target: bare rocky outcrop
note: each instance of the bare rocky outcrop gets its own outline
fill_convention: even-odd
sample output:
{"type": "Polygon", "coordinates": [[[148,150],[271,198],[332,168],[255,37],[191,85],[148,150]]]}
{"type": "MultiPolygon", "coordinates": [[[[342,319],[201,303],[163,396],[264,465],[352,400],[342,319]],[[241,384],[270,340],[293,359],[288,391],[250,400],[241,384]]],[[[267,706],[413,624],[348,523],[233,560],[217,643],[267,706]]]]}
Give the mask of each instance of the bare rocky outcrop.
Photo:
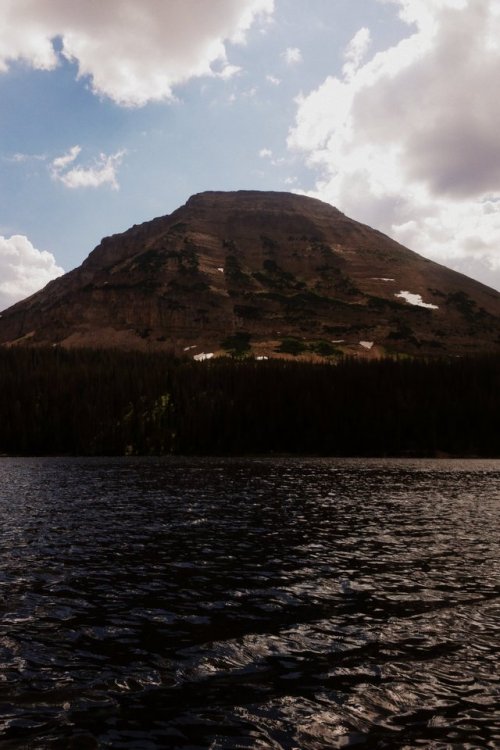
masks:
{"type": "Polygon", "coordinates": [[[196,194],[170,215],[150,221],[103,240],[80,267],[48,284],[44,289],[3,312],[0,321],[0,345],[58,345],[66,347],[113,347],[148,350],[165,349],[189,356],[250,353],[263,357],[277,356],[334,357],[342,353],[375,358],[384,354],[455,355],[500,350],[500,293],[422,257],[380,233],[347,217],[330,205],[309,197],[279,192],[238,191],[196,194]]]}

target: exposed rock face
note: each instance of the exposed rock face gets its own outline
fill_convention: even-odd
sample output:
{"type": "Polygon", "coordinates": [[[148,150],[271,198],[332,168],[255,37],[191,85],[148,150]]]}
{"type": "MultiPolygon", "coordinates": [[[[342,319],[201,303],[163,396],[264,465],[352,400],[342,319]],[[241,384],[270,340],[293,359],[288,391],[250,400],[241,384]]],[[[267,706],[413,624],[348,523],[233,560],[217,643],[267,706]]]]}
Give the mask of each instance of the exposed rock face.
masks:
{"type": "Polygon", "coordinates": [[[80,267],[50,283],[41,291],[5,311],[0,319],[0,343],[23,345],[54,344],[70,347],[78,346],[165,349],[194,356],[249,350],[259,357],[301,353],[305,356],[333,356],[340,352],[374,357],[384,353],[431,354],[460,354],[500,350],[500,294],[479,283],[421,257],[381,233],[348,218],[333,207],[318,200],[287,193],[243,191],[233,193],[209,192],[196,195],[174,213],[104,239],[80,267]]]}

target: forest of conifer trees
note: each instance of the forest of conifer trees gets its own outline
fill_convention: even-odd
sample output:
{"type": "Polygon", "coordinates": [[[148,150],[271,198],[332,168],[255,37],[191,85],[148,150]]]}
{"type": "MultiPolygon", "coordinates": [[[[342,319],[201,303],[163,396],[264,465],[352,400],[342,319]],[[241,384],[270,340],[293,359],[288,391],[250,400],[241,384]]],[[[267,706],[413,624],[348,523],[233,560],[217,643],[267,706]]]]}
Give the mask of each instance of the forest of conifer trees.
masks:
{"type": "Polygon", "coordinates": [[[5,349],[0,349],[0,454],[14,455],[154,455],[173,454],[238,455],[285,454],[347,456],[500,456],[500,356],[447,360],[388,360],[369,361],[346,359],[334,364],[318,364],[289,360],[218,359],[202,362],[175,359],[167,354],[109,351],[46,349],[5,349]]]}

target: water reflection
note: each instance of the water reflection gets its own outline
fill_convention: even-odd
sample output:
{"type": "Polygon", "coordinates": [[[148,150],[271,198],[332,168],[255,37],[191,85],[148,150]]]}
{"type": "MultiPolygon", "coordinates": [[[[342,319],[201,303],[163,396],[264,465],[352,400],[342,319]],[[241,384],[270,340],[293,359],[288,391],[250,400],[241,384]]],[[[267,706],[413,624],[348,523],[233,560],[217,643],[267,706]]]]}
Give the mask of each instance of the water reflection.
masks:
{"type": "Polygon", "coordinates": [[[500,462],[273,460],[236,461],[166,460],[1,459],[0,521],[2,532],[0,559],[1,632],[0,643],[0,736],[6,748],[298,748],[306,750],[352,746],[371,748],[471,748],[500,746],[500,719],[495,713],[498,683],[495,661],[498,641],[498,502],[500,498],[500,462]]]}

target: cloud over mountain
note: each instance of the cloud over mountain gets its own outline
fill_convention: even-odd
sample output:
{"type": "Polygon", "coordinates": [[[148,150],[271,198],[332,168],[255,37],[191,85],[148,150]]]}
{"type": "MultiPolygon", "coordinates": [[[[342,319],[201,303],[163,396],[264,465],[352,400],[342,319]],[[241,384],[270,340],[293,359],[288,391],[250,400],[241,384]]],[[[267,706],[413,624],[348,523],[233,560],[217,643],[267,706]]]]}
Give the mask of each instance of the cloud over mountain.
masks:
{"type": "Polygon", "coordinates": [[[110,98],[120,105],[139,106],[151,101],[172,98],[172,88],[194,76],[212,75],[212,63],[224,64],[226,60],[226,40],[242,41],[245,33],[259,15],[272,13],[274,0],[213,0],[201,3],[197,0],[108,0],[98,3],[58,0],[24,0],[19,3],[2,3],[0,10],[0,71],[6,71],[13,60],[21,60],[35,68],[52,70],[60,63],[60,55],[78,65],[79,77],[89,77],[93,92],[110,98]],[[55,38],[60,40],[61,53],[54,44],[55,38]]]}
{"type": "Polygon", "coordinates": [[[328,77],[315,91],[298,99],[297,119],[289,134],[289,147],[303,152],[320,174],[314,193],[360,219],[385,230],[405,244],[443,261],[459,263],[472,256],[483,269],[484,281],[491,272],[500,272],[500,162],[497,155],[500,151],[500,98],[492,94],[500,77],[500,6],[496,0],[380,0],[398,5],[401,18],[409,27],[408,35],[396,45],[375,55],[363,65],[357,52],[366,53],[367,30],[358,33],[347,49],[344,78],[328,77]]]}
{"type": "Polygon", "coordinates": [[[35,248],[25,235],[14,235],[9,238],[0,236],[0,310],[4,309],[45,286],[48,282],[64,273],[63,269],[57,266],[54,256],[46,251],[40,251],[35,248]]]}

